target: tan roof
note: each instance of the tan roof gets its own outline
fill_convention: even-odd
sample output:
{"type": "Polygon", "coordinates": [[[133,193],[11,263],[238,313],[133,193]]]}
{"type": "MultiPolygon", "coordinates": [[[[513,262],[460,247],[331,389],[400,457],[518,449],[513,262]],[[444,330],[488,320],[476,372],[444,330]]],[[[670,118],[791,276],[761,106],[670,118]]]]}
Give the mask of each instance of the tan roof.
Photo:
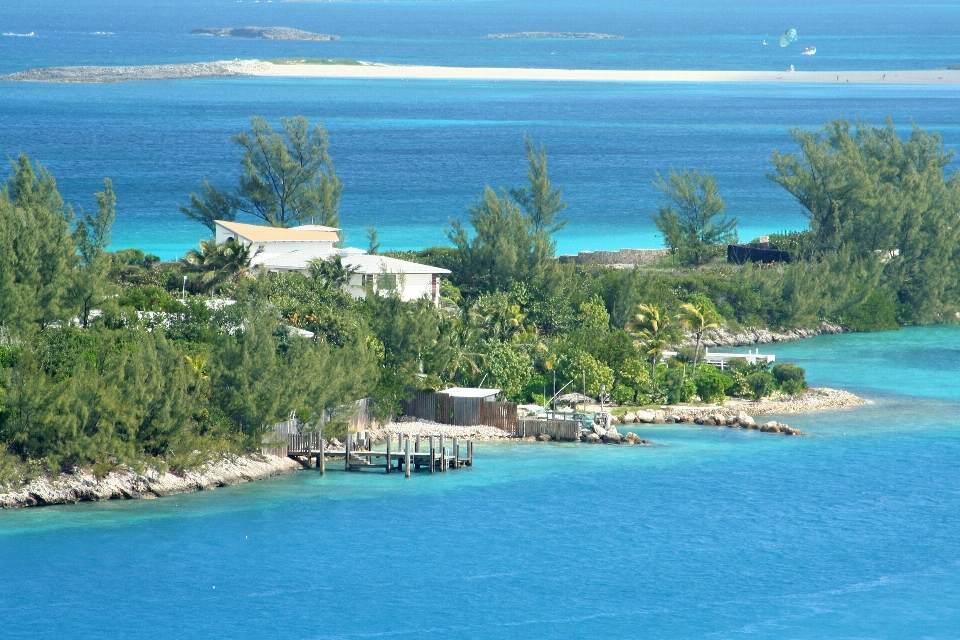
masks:
{"type": "Polygon", "coordinates": [[[294,241],[339,241],[338,233],[339,229],[317,225],[305,225],[301,227],[283,228],[216,220],[216,224],[251,242],[294,241]]]}

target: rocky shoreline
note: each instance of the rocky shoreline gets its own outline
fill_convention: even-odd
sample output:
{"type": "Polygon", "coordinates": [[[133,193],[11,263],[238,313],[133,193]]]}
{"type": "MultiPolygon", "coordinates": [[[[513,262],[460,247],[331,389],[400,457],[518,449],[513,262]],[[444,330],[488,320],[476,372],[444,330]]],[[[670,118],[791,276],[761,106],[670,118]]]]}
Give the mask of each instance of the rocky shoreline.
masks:
{"type": "MultiPolygon", "coordinates": [[[[823,323],[820,327],[809,329],[800,328],[775,331],[765,329],[742,329],[735,331],[728,328],[723,328],[706,332],[703,337],[700,345],[708,348],[750,346],[794,341],[822,335],[842,334],[844,330],[841,326],[828,323],[823,323]]],[[[680,346],[689,347],[695,347],[694,337],[688,335],[686,341],[680,346]]]]}
{"type": "Polygon", "coordinates": [[[254,454],[243,456],[227,456],[180,475],[148,469],[140,473],[128,468],[111,472],[101,479],[86,470],[78,470],[72,474],[39,478],[19,487],[0,494],[0,509],[9,508],[76,503],[83,501],[99,501],[111,499],[146,499],[211,489],[293,472],[303,467],[291,458],[254,454]]]}
{"type": "Polygon", "coordinates": [[[199,78],[216,78],[246,75],[273,65],[256,60],[236,60],[215,62],[130,66],[78,66],[32,69],[2,76],[0,80],[10,81],[84,83],[108,83],[147,80],[172,80],[199,78]]]}
{"type": "Polygon", "coordinates": [[[626,413],[613,418],[615,424],[674,424],[683,423],[710,426],[732,426],[788,435],[803,435],[799,429],[794,429],[785,424],[772,421],[762,424],[756,422],[752,416],[794,414],[853,408],[866,405],[871,402],[848,392],[824,387],[809,389],[799,397],[785,396],[756,401],[732,399],[722,406],[705,406],[699,407],[676,405],[656,410],[640,410],[626,413]]]}

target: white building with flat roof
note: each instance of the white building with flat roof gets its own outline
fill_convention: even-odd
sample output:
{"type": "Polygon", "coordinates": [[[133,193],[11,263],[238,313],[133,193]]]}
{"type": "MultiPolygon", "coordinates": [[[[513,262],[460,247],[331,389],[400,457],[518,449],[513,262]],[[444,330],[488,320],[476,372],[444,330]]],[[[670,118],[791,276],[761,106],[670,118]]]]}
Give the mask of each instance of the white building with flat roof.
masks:
{"type": "Polygon", "coordinates": [[[231,238],[251,247],[251,265],[270,271],[305,271],[312,260],[319,259],[327,260],[339,254],[345,268],[352,272],[346,289],[355,298],[365,298],[367,285],[375,292],[386,293],[396,291],[404,301],[413,301],[426,297],[439,307],[441,275],[450,274],[449,270],[379,255],[371,255],[360,249],[352,248],[336,248],[340,229],[317,225],[306,225],[290,228],[282,228],[216,220],[216,243],[222,243],[231,238]]]}

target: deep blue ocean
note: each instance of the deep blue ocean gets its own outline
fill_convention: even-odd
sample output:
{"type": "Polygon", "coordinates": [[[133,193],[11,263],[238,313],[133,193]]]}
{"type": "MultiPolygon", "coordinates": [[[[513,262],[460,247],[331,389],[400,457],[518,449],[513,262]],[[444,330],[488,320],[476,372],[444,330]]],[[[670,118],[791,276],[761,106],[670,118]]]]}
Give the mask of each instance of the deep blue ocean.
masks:
{"type": "MultiPolygon", "coordinates": [[[[0,155],[28,154],[52,169],[67,200],[90,208],[104,177],[112,178],[119,198],[114,246],[139,246],[169,259],[181,255],[207,233],[202,226],[186,221],[177,210],[206,176],[223,189],[236,183],[240,156],[229,137],[247,128],[250,115],[263,115],[276,124],[281,116],[304,115],[328,128],[336,167],[345,184],[341,220],[351,244],[365,246],[363,226],[376,224],[385,248],[416,248],[445,242],[443,227],[452,218],[461,218],[485,185],[512,187],[524,182],[523,136],[529,135],[547,148],[551,175],[569,202],[569,227],[557,237],[559,251],[661,246],[650,219],[660,198],[653,184],[656,172],[695,167],[715,173],[730,214],[739,218],[742,239],[807,225],[798,204],[765,177],[773,150],[792,151],[789,127],[818,127],[837,117],[881,123],[888,114],[906,132],[912,123],[941,133],[948,148],[960,146],[960,88],[902,87],[495,82],[228,79],[93,85],[0,83],[0,155]]],[[[419,64],[609,68],[774,69],[927,69],[960,62],[960,3],[689,1],[673,3],[642,1],[497,0],[416,2],[255,2],[248,0],[0,0],[0,34],[0,45],[0,74],[41,66],[84,64],[139,64],[240,58],[323,57],[419,64]],[[197,26],[287,26],[340,35],[335,42],[279,42],[188,35],[197,26]],[[486,34],[532,30],[601,32],[626,36],[621,40],[490,40],[486,34]],[[786,28],[797,28],[799,40],[785,49],[775,42],[786,28]],[[803,46],[817,46],[817,56],[800,56],[803,46]]]]}
{"type": "MultiPolygon", "coordinates": [[[[960,632],[960,328],[935,327],[880,334],[829,336],[764,349],[807,368],[809,381],[848,389],[876,401],[863,409],[782,418],[811,435],[795,439],[730,429],[652,426],[638,430],[657,447],[477,446],[475,468],[439,476],[318,475],[310,472],[210,492],[160,499],[0,512],[0,638],[408,638],[956,638],[960,632]]],[[[560,251],[660,246],[648,216],[656,210],[655,172],[688,166],[713,171],[744,238],[806,225],[798,205],[764,177],[772,150],[790,150],[789,127],[817,127],[837,116],[880,123],[888,114],[906,132],[911,122],[941,133],[948,148],[960,147],[960,89],[923,86],[638,85],[592,83],[327,81],[226,79],[103,85],[0,84],[0,154],[34,156],[53,171],[68,201],[91,208],[104,177],[113,178],[119,198],[115,242],[175,258],[207,234],[176,211],[205,175],[222,187],[235,182],[239,156],[228,137],[246,127],[249,116],[305,115],[329,128],[336,167],[346,185],[341,217],[352,244],[363,245],[362,226],[375,223],[387,248],[414,248],[444,242],[443,223],[461,216],[486,184],[512,186],[524,180],[523,135],[531,135],[548,149],[551,174],[569,201],[570,225],[558,239],[560,251]]],[[[0,73],[49,65],[151,63],[280,56],[337,57],[400,63],[601,68],[786,69],[928,69],[960,62],[960,4],[892,2],[637,1],[261,2],[225,0],[0,0],[0,32],[34,36],[0,35],[0,73]],[[341,35],[339,42],[287,43],[188,36],[193,27],[290,26],[341,35]],[[485,34],[525,30],[592,31],[625,35],[623,40],[487,40],[485,34]],[[785,50],[774,45],[778,35],[792,26],[801,38],[785,50]],[[817,46],[816,57],[800,57],[802,46],[817,46]]]]}

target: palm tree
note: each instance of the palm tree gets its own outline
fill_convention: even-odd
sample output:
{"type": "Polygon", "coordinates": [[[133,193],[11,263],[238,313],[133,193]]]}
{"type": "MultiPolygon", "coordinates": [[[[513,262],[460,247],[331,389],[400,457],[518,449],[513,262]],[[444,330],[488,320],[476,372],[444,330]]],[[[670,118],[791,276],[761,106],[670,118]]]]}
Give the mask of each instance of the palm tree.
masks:
{"type": "Polygon", "coordinates": [[[184,265],[184,271],[194,274],[193,286],[198,292],[213,291],[225,283],[234,281],[247,275],[251,260],[250,247],[230,237],[225,243],[217,244],[214,239],[200,241],[199,250],[191,249],[181,261],[184,265]]]}
{"type": "Polygon", "coordinates": [[[696,344],[692,366],[692,374],[696,375],[699,351],[703,334],[707,330],[721,327],[722,320],[709,299],[702,297],[681,305],[681,313],[676,316],[683,327],[693,332],[696,338],[696,344]]]}
{"type": "Polygon", "coordinates": [[[347,267],[343,265],[340,255],[336,254],[328,260],[318,258],[310,261],[308,264],[308,271],[311,277],[320,280],[326,284],[328,288],[335,289],[339,289],[345,287],[349,282],[352,275],[357,271],[358,267],[347,267]]]}
{"type": "Polygon", "coordinates": [[[638,311],[633,320],[627,324],[626,329],[635,335],[646,353],[650,357],[651,367],[651,383],[656,386],[656,366],[663,354],[671,344],[671,324],[666,308],[657,302],[652,304],[638,304],[638,311]]]}
{"type": "Polygon", "coordinates": [[[480,336],[479,330],[468,322],[460,318],[451,318],[444,323],[442,330],[444,337],[444,354],[450,382],[456,383],[458,374],[464,371],[469,375],[475,375],[480,372],[485,356],[478,347],[480,336]]]}

